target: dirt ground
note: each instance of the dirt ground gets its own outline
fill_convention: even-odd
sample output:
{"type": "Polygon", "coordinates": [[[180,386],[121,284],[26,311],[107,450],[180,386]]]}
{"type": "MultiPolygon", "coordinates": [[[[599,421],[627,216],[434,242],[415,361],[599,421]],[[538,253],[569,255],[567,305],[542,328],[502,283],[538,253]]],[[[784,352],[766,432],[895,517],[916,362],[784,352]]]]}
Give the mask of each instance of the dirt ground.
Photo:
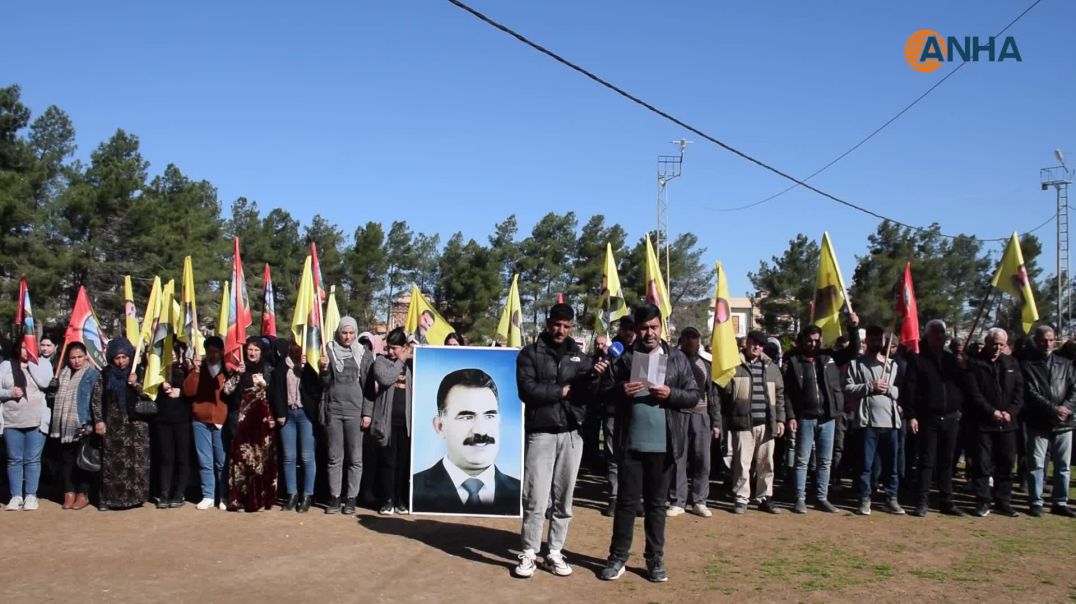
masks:
{"type": "Polygon", "coordinates": [[[850,513],[771,516],[752,510],[743,516],[731,515],[728,502],[718,502],[710,520],[687,515],[668,520],[666,559],[671,581],[653,585],[644,579],[641,519],[627,574],[616,582],[601,582],[594,576],[606,556],[612,521],[599,515],[603,500],[599,478],[582,475],[566,555],[576,572],[565,579],[540,570],[529,581],[510,577],[518,550],[519,521],[406,516],[381,517],[364,508],[356,518],[324,515],[319,508],[305,515],[275,511],[247,514],[195,510],[192,504],[177,510],[158,511],[151,506],[125,512],[64,512],[55,502],[44,502],[38,512],[0,512],[0,535],[4,552],[0,567],[4,601],[167,602],[446,601],[637,601],[641,602],[790,601],[817,602],[848,601],[1076,601],[1076,521],[1055,516],[1007,518],[897,517],[878,512],[863,518],[850,513]]]}

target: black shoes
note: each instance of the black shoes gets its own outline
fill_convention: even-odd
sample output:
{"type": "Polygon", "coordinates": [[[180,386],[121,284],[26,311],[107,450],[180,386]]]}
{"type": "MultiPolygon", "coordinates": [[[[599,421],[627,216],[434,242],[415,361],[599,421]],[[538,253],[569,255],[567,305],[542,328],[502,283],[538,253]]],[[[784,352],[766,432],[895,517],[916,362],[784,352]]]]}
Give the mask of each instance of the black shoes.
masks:
{"type": "Polygon", "coordinates": [[[351,515],[355,514],[356,510],[356,499],[352,497],[348,497],[345,501],[342,511],[343,515],[351,515]]]}
{"type": "Polygon", "coordinates": [[[171,507],[171,501],[165,496],[163,495],[157,498],[156,509],[167,509],[171,507]]]}
{"type": "Polygon", "coordinates": [[[914,508],[909,514],[916,517],[926,517],[928,513],[928,509],[926,503],[921,503],[914,508]]]}
{"type": "Polygon", "coordinates": [[[339,496],[331,496],[326,506],[325,511],[326,514],[336,514],[340,513],[341,509],[340,498],[339,496]]]}
{"type": "Polygon", "coordinates": [[[668,577],[667,572],[662,557],[657,556],[647,561],[648,580],[655,583],[668,582],[668,577]]]}
{"type": "Polygon", "coordinates": [[[956,517],[965,517],[968,515],[961,509],[954,504],[942,505],[941,511],[943,514],[950,515],[956,517]]]}
{"type": "Polygon", "coordinates": [[[299,494],[290,494],[281,509],[283,511],[290,511],[295,509],[299,502],[299,494]]]}
{"type": "Polygon", "coordinates": [[[974,515],[980,517],[987,517],[990,513],[990,505],[987,503],[978,503],[974,511],[974,515]]]}
{"type": "Polygon", "coordinates": [[[777,507],[772,498],[765,498],[758,504],[758,510],[772,514],[778,514],[783,513],[781,509],[777,507]]]}
{"type": "Polygon", "coordinates": [[[625,573],[625,562],[614,558],[610,558],[600,572],[599,577],[601,580],[610,581],[618,579],[625,573]]]}
{"type": "Polygon", "coordinates": [[[1029,507],[1028,514],[1029,516],[1038,518],[1042,516],[1043,512],[1043,506],[1039,505],[1032,505],[1029,507]]]}
{"type": "Polygon", "coordinates": [[[743,503],[737,502],[734,507],[733,512],[735,514],[744,514],[747,509],[747,504],[743,503]]]}
{"type": "Polygon", "coordinates": [[[305,495],[297,505],[295,509],[299,513],[306,513],[310,508],[312,504],[313,497],[310,495],[305,495]]]}
{"type": "Polygon", "coordinates": [[[1053,505],[1051,511],[1052,514],[1070,518],[1076,517],[1076,513],[1070,508],[1066,505],[1053,505]]]}
{"type": "Polygon", "coordinates": [[[173,509],[183,507],[186,503],[185,499],[182,495],[178,495],[169,502],[169,508],[173,509]]]}
{"type": "Polygon", "coordinates": [[[616,507],[616,500],[613,498],[603,510],[601,514],[605,517],[612,517],[615,515],[616,507]]]}
{"type": "Polygon", "coordinates": [[[384,503],[379,509],[378,513],[381,515],[390,515],[394,514],[395,510],[393,504],[389,502],[384,503]]]}
{"type": "Polygon", "coordinates": [[[1017,517],[1020,515],[1008,504],[1002,504],[996,507],[996,511],[998,515],[1009,517],[1017,517]]]}

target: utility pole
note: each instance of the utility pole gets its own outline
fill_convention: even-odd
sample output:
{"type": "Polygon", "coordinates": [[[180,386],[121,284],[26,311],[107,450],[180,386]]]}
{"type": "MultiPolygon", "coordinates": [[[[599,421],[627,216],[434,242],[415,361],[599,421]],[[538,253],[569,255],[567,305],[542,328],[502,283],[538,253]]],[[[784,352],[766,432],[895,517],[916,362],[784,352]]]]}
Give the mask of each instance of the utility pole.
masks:
{"type": "Polygon", "coordinates": [[[1053,152],[1061,165],[1042,169],[1040,173],[1042,190],[1045,191],[1052,187],[1056,190],[1057,270],[1057,294],[1056,327],[1058,339],[1068,332],[1068,323],[1071,318],[1071,304],[1069,266],[1069,223],[1068,188],[1073,179],[1074,171],[1067,168],[1064,156],[1059,148],[1053,152]]]}
{"type": "Polygon", "coordinates": [[[666,290],[671,293],[671,285],[670,264],[671,242],[668,225],[668,216],[667,183],[681,175],[681,167],[686,146],[693,142],[683,139],[671,142],[679,147],[679,155],[659,155],[657,166],[657,232],[655,245],[658,263],[660,268],[662,256],[662,244],[664,244],[665,256],[665,268],[666,290]]]}

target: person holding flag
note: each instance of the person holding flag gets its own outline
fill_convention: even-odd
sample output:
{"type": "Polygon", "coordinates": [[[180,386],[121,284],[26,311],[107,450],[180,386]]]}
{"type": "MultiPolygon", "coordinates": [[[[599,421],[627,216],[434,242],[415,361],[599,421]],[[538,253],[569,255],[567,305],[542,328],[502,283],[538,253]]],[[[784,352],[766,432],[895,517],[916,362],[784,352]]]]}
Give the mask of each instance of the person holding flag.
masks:
{"type": "Polygon", "coordinates": [[[29,296],[24,275],[20,284],[19,305],[17,312],[17,322],[22,330],[22,336],[15,343],[16,348],[8,353],[10,358],[0,364],[0,406],[2,413],[1,424],[8,457],[7,474],[11,497],[7,505],[6,510],[37,510],[39,506],[37,495],[41,471],[41,458],[51,421],[51,412],[46,403],[45,392],[52,378],[52,367],[47,359],[39,358],[29,296]]]}

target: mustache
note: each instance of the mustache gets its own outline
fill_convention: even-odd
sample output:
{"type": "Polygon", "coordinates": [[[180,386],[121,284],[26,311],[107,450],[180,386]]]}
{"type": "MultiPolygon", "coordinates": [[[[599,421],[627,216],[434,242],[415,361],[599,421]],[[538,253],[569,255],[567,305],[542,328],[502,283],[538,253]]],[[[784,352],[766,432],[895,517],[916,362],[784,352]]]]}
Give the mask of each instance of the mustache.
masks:
{"type": "Polygon", "coordinates": [[[496,439],[490,435],[484,434],[475,434],[468,437],[463,441],[463,446],[471,446],[485,444],[496,444],[496,439]]]}

